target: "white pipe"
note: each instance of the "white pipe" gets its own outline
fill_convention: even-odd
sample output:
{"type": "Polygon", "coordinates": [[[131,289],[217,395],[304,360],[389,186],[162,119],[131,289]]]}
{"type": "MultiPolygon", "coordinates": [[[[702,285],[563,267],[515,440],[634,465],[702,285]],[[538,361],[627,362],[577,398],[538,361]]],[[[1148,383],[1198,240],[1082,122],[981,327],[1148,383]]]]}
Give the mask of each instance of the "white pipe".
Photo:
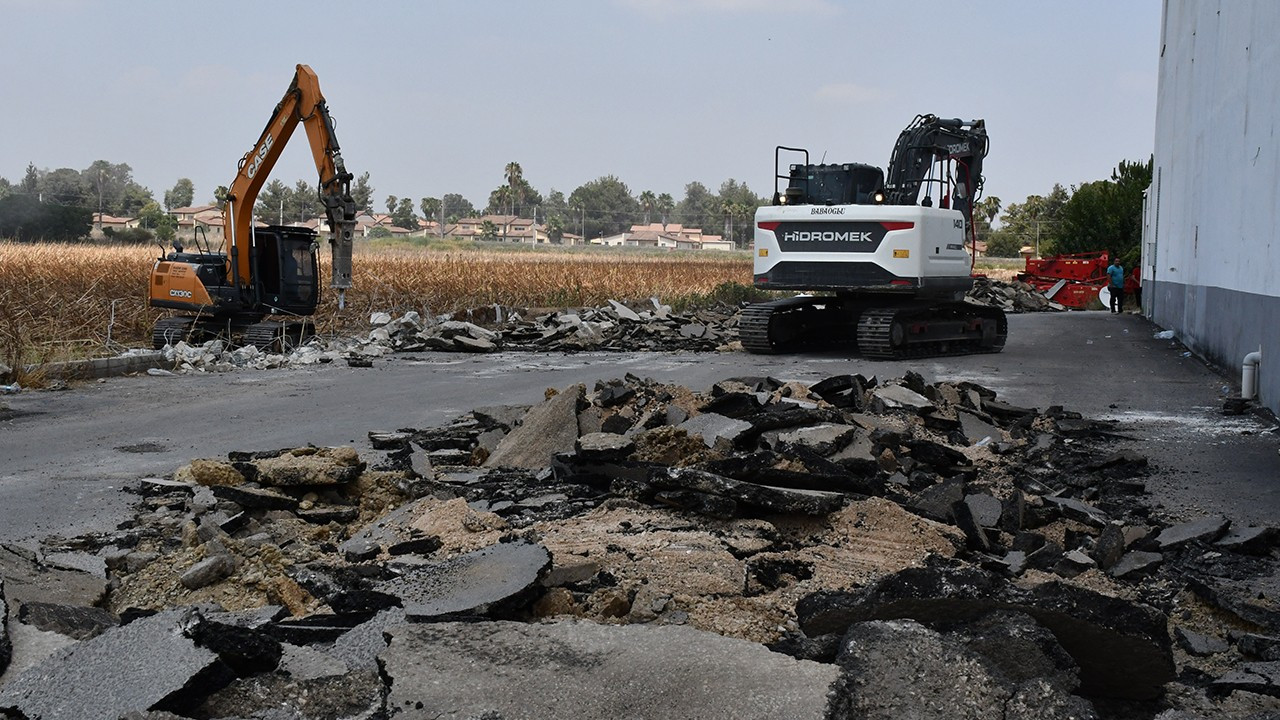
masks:
{"type": "Polygon", "coordinates": [[[1254,351],[1246,355],[1243,360],[1242,375],[1242,385],[1241,398],[1247,400],[1251,400],[1255,398],[1257,391],[1257,373],[1262,357],[1261,351],[1254,351]]]}

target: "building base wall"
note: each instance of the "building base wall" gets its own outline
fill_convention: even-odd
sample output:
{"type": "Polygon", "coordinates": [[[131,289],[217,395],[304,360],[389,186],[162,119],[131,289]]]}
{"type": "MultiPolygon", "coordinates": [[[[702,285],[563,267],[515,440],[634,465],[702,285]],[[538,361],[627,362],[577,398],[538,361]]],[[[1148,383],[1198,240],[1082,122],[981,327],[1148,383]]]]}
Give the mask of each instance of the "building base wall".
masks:
{"type": "Polygon", "coordinates": [[[1240,385],[1243,359],[1247,353],[1262,350],[1262,361],[1259,366],[1257,403],[1280,416],[1280,298],[1215,287],[1165,282],[1143,282],[1144,312],[1159,326],[1173,330],[1183,344],[1221,370],[1231,379],[1236,391],[1240,385]]]}

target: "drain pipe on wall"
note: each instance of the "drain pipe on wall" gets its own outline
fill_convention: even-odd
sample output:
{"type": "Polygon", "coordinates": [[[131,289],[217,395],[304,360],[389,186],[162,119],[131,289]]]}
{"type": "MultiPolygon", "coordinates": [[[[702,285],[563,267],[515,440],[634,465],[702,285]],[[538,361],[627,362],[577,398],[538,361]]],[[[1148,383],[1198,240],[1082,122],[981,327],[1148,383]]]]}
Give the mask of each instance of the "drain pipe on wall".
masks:
{"type": "Polygon", "coordinates": [[[1245,400],[1252,400],[1256,398],[1257,392],[1257,375],[1262,356],[1261,350],[1248,353],[1243,359],[1242,371],[1241,397],[1245,400]]]}

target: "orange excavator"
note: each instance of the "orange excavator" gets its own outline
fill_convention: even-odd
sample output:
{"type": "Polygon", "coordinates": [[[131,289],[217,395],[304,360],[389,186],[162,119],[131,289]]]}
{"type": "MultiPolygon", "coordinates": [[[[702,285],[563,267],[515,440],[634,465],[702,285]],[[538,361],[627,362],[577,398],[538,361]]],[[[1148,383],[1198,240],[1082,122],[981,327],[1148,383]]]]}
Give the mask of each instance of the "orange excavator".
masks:
{"type": "Polygon", "coordinates": [[[181,340],[194,343],[218,337],[276,352],[300,344],[315,333],[310,319],[320,300],[317,232],[306,227],[263,225],[254,222],[254,209],[258,194],[298,123],[304,125],[319,176],[319,195],[328,220],[332,258],[331,287],[339,292],[339,308],[344,306],[345,292],[351,285],[352,244],[357,207],[349,189],[353,175],[345,170],[331,117],[314,72],[306,65],[299,64],[292,82],[253,148],[241,159],[221,212],[225,250],[213,250],[207,236],[193,238],[195,251],[187,251],[178,243],[155,262],[149,282],[149,306],[177,310],[178,314],[160,319],[153,330],[153,345],[158,349],[181,340]]]}

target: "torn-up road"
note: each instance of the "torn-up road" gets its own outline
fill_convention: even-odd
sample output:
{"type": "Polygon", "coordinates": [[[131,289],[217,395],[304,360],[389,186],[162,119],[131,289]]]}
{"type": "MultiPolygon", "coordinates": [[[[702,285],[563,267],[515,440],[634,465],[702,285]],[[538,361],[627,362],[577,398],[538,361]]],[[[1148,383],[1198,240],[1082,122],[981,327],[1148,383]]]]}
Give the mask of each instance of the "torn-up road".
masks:
{"type": "Polygon", "coordinates": [[[116,717],[147,711],[181,717],[643,717],[988,718],[1260,717],[1280,709],[1268,672],[1280,637],[1279,608],[1250,581],[1274,575],[1276,530],[1226,517],[1181,518],[1151,504],[1145,488],[1154,471],[1146,455],[1121,448],[1120,426],[1059,407],[1025,408],[974,382],[931,382],[909,371],[889,380],[844,372],[807,384],[757,375],[723,379],[703,389],[632,376],[562,387],[531,403],[476,407],[441,425],[372,428],[365,453],[343,446],[241,451],[196,460],[139,486],[131,518],[117,529],[2,549],[12,660],[0,691],[0,709],[24,717],[116,717]]]}

